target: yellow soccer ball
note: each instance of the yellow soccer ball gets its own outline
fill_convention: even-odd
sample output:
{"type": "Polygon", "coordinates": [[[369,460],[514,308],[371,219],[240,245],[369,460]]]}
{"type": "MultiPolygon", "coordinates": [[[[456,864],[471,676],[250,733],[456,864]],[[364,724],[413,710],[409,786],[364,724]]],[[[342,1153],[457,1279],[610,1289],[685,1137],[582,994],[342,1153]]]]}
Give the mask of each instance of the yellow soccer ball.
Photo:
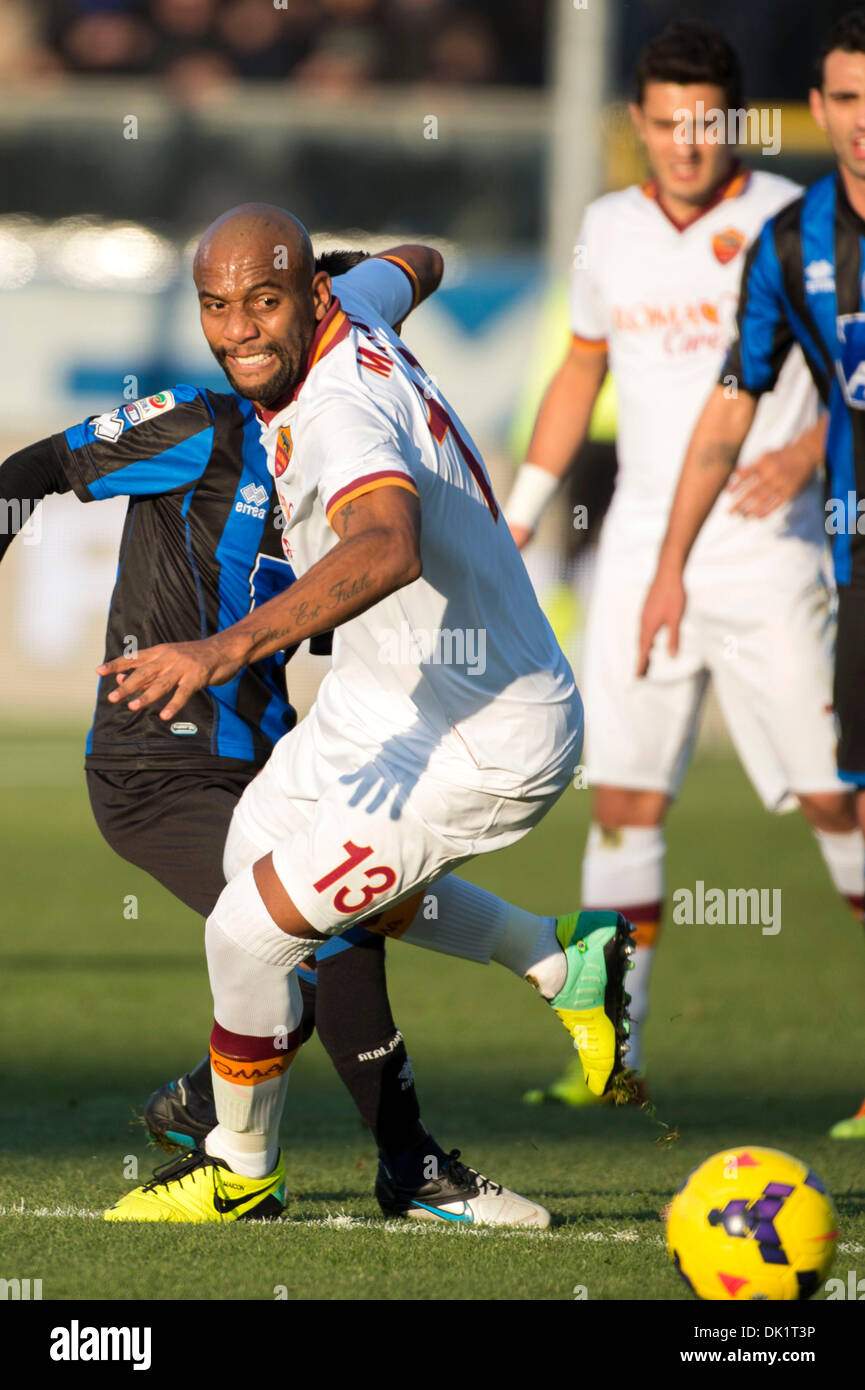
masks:
{"type": "Polygon", "coordinates": [[[672,1201],[667,1220],[667,1250],[678,1271],[695,1294],[703,1300],[759,1300],[792,1301],[810,1298],[825,1280],[833,1262],[838,1235],[837,1220],[831,1199],[821,1179],[804,1162],[777,1150],[746,1146],[712,1155],[690,1174],[672,1201]]]}

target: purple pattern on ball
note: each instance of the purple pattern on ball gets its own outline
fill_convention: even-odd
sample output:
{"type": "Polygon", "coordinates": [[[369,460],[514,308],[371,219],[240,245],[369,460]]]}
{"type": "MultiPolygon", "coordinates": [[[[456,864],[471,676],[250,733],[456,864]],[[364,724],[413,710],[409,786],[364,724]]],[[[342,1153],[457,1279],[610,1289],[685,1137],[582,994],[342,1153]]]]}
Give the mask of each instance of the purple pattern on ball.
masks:
{"type": "Polygon", "coordinates": [[[808,1174],[804,1181],[804,1184],[810,1186],[819,1192],[825,1194],[827,1190],[825,1185],[819,1177],[813,1170],[809,1170],[808,1174]]]}

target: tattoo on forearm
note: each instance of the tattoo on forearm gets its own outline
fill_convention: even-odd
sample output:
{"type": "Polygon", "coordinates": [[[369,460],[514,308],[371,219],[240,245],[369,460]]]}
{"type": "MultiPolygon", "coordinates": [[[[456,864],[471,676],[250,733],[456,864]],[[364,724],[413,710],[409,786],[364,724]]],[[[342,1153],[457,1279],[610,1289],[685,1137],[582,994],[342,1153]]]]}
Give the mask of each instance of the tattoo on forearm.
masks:
{"type": "Polygon", "coordinates": [[[349,577],[340,578],[331,586],[326,600],[322,605],[303,598],[288,614],[280,626],[262,626],[251,631],[249,635],[251,651],[276,641],[282,646],[297,641],[297,629],[308,623],[315,622],[324,611],[331,612],[374,587],[368,571],[353,579],[349,577]]]}
{"type": "Polygon", "coordinates": [[[278,641],[280,645],[286,645],[297,641],[296,632],[298,627],[308,622],[315,622],[322,610],[321,605],[302,599],[293,610],[289,612],[281,625],[262,626],[252,630],[249,635],[250,646],[252,651],[273,641],[278,641]]]}
{"type": "Polygon", "coordinates": [[[331,611],[345,603],[369,590],[373,586],[368,571],[362,575],[352,580],[348,578],[339,579],[331,587],[329,592],[330,596],[326,606],[331,611]]]}
{"type": "Polygon", "coordinates": [[[730,471],[735,467],[739,451],[738,446],[728,443],[713,442],[707,445],[697,453],[697,465],[704,469],[723,467],[730,471]]]}
{"type": "Polygon", "coordinates": [[[292,617],[292,623],[299,624],[309,621],[313,621],[321,614],[321,605],[317,603],[312,603],[304,598],[297,606],[292,617]]]}

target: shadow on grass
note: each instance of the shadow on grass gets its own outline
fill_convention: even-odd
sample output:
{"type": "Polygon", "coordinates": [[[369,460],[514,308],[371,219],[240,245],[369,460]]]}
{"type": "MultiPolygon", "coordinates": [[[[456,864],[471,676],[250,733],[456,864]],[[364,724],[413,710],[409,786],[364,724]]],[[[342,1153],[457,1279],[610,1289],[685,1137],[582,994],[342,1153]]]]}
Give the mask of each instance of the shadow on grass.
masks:
{"type": "Polygon", "coordinates": [[[3,956],[2,965],[5,972],[63,973],[70,972],[115,972],[129,974],[143,970],[165,972],[168,968],[173,972],[180,970],[194,970],[200,973],[204,967],[204,953],[203,946],[200,952],[188,955],[169,955],[165,951],[154,955],[110,954],[89,955],[81,953],[52,954],[44,952],[3,956]]]}
{"type": "MultiPolygon", "coordinates": [[[[729,1091],[662,1090],[655,1101],[656,1119],[638,1108],[530,1106],[521,1105],[522,1087],[511,1078],[491,1076],[480,1084],[465,1073],[446,1085],[439,1068],[426,1079],[419,1077],[424,1119],[446,1149],[455,1145],[465,1150],[499,1144],[541,1154],[565,1146],[572,1147],[575,1171],[583,1156],[596,1163],[598,1147],[620,1152],[670,1155],[672,1167],[679,1167],[676,1154],[684,1151],[691,1162],[695,1144],[707,1153],[748,1144],[787,1149],[795,1153],[801,1145],[825,1140],[829,1126],[856,1107],[849,1092],[793,1089],[788,1093],[744,1094],[734,1084],[729,1091]]],[[[139,1057],[116,1054],[104,1067],[59,1065],[41,1069],[13,1059],[5,1075],[4,1146],[10,1154],[77,1154],[115,1151],[120,1144],[143,1146],[148,1139],[140,1118],[147,1096],[161,1082],[178,1073],[166,1060],[174,1050],[159,1046],[139,1057]]],[[[341,1084],[320,1053],[289,1091],[283,1133],[322,1148],[372,1144],[341,1084]]],[[[124,1052],[135,1049],[134,1039],[124,1039],[124,1052]]]]}

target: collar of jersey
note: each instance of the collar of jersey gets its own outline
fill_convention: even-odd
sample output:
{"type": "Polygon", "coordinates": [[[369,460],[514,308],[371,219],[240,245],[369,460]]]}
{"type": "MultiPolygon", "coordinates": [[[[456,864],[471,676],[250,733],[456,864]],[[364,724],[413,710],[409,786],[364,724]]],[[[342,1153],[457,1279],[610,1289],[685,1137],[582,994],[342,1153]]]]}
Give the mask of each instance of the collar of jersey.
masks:
{"type": "Polygon", "coordinates": [[[681,233],[686,231],[722,201],[738,196],[744,192],[750,180],[750,170],[742,167],[740,160],[735,160],[728,178],[721,183],[710,201],[702,207],[696,217],[685,223],[681,223],[671,216],[663,205],[656,180],[651,178],[640,187],[645,196],[656,201],[658,208],[677,231],[681,233]]]}
{"type": "Polygon", "coordinates": [[[342,309],[338,298],[334,297],[326,314],[318,324],[312,340],[303,372],[298,382],[291,392],[287,392],[270,407],[266,409],[255,406],[256,414],[265,424],[269,424],[288,405],[297,400],[300,392],[312,368],[347,336],[351,330],[351,323],[342,309]]]}

